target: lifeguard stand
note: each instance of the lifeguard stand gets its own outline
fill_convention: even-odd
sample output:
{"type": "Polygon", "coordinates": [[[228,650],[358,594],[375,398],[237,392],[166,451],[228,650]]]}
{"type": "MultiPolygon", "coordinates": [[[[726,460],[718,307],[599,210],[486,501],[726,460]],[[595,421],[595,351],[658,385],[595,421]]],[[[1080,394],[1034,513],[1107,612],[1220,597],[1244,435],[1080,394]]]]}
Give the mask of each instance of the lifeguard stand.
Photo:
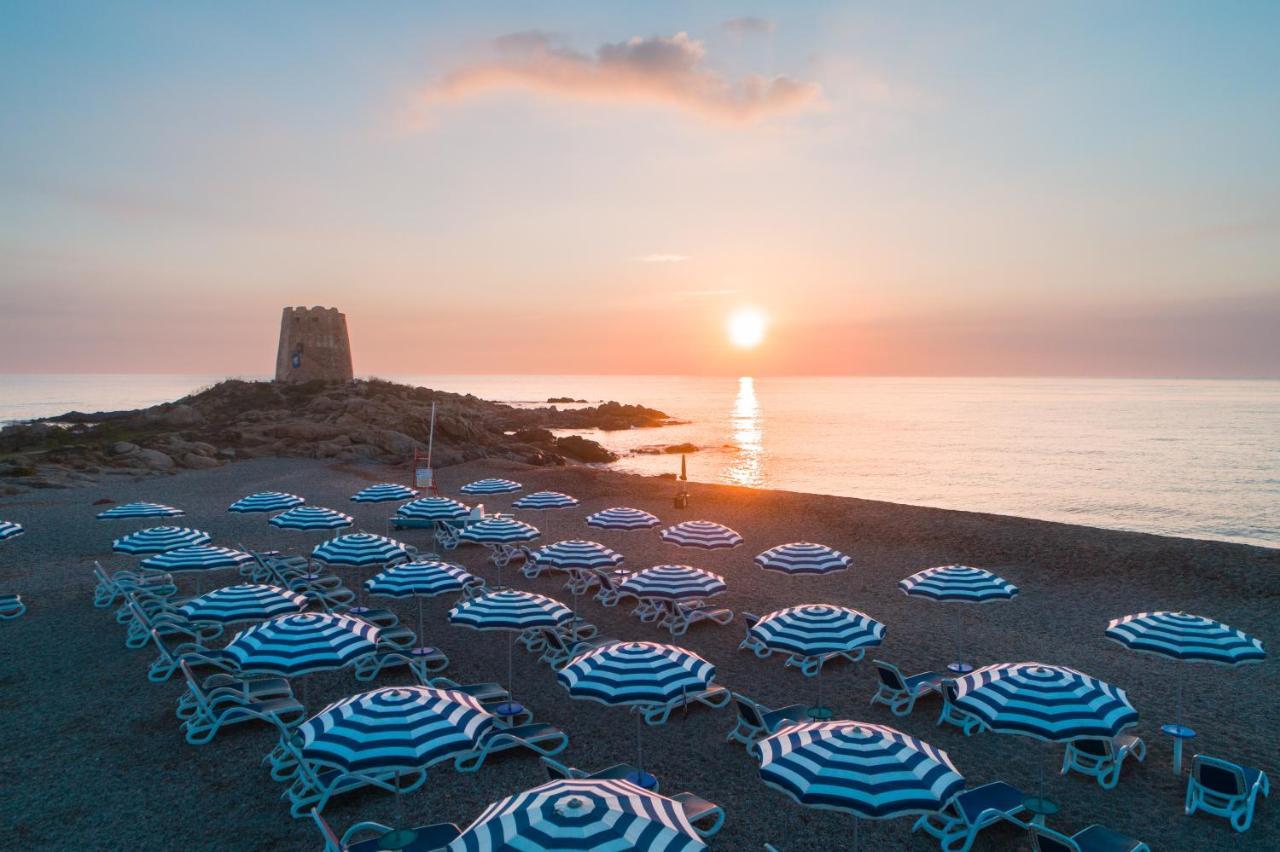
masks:
{"type": "Polygon", "coordinates": [[[432,465],[432,455],[436,406],[434,401],[431,408],[429,428],[428,446],[425,455],[416,447],[413,455],[410,476],[410,486],[422,493],[434,496],[439,496],[439,490],[435,483],[434,472],[432,465]]]}

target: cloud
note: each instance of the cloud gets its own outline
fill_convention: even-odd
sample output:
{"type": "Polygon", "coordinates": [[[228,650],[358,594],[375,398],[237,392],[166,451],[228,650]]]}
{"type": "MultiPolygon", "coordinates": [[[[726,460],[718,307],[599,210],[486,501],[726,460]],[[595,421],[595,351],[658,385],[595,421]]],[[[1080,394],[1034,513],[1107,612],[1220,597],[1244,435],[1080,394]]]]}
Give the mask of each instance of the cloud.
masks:
{"type": "Polygon", "coordinates": [[[658,263],[662,264],[679,263],[690,259],[687,255],[668,253],[655,253],[637,257],[635,260],[645,263],[658,263]]]}
{"type": "Polygon", "coordinates": [[[694,290],[682,291],[676,294],[679,298],[698,298],[724,296],[737,294],[741,292],[739,289],[706,289],[704,290],[694,290]]]}
{"type": "Polygon", "coordinates": [[[751,16],[741,16],[724,21],[721,25],[724,30],[737,35],[759,34],[764,35],[773,33],[777,27],[776,22],[763,18],[751,16]]]}
{"type": "Polygon", "coordinates": [[[682,31],[672,36],[633,37],[627,41],[601,44],[592,55],[570,49],[557,36],[536,30],[503,35],[492,42],[493,57],[464,64],[427,85],[421,94],[424,106],[462,100],[490,90],[519,89],[552,94],[567,98],[605,102],[644,102],[674,105],[711,120],[742,123],[800,109],[820,98],[820,85],[783,76],[765,77],[753,73],[734,80],[705,65],[705,45],[682,31]]]}

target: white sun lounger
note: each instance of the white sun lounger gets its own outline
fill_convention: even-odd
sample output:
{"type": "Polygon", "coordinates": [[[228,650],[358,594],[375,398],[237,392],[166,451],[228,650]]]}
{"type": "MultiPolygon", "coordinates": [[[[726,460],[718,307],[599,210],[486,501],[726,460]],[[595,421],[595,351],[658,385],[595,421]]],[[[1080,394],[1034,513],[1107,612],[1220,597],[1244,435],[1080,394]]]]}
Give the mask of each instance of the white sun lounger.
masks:
{"type": "Polygon", "coordinates": [[[662,705],[640,705],[636,707],[637,712],[641,712],[645,723],[651,726],[659,726],[666,723],[672,711],[678,708],[686,709],[693,704],[699,704],[715,709],[723,708],[733,701],[732,693],[726,688],[717,684],[711,684],[707,689],[688,693],[662,705]]]}
{"type": "Polygon", "coordinates": [[[1122,733],[1111,739],[1083,738],[1067,743],[1060,774],[1075,771],[1095,778],[1103,789],[1113,789],[1117,785],[1122,767],[1127,757],[1132,754],[1141,764],[1146,758],[1146,745],[1141,738],[1131,734],[1122,733]]]}
{"type": "Polygon", "coordinates": [[[187,742],[194,745],[201,745],[210,742],[222,727],[255,720],[268,722],[284,730],[297,725],[306,718],[306,709],[291,696],[254,701],[243,701],[225,694],[211,696],[205,693],[187,664],[183,661],[180,665],[195,707],[192,713],[182,724],[187,742]]]}

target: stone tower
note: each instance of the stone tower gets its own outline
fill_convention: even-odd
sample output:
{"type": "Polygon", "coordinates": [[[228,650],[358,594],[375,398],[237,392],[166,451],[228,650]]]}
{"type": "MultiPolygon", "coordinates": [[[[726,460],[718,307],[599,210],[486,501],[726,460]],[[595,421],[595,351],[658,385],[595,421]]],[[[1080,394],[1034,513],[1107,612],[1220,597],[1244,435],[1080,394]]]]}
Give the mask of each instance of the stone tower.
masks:
{"type": "Polygon", "coordinates": [[[311,307],[287,307],[283,309],[275,378],[279,382],[294,382],[323,381],[348,382],[353,379],[352,358],[345,316],[335,308],[311,307]]]}

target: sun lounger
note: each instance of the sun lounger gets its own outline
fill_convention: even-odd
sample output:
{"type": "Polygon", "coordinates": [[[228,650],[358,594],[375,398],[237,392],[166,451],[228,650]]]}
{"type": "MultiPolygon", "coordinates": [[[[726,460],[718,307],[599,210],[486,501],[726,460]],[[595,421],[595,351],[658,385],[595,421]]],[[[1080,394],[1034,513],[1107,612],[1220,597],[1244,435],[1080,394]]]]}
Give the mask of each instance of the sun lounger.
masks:
{"type": "Polygon", "coordinates": [[[633,573],[624,569],[615,569],[608,571],[601,570],[594,572],[598,578],[599,588],[596,593],[594,599],[606,607],[615,607],[626,597],[635,597],[632,593],[621,588],[621,584],[633,573]]]}
{"type": "Polygon", "coordinates": [[[1064,775],[1073,770],[1095,778],[1103,789],[1112,789],[1117,785],[1124,760],[1131,754],[1140,762],[1145,761],[1146,749],[1144,741],[1135,735],[1122,733],[1111,739],[1083,738],[1067,743],[1061,770],[1064,775]]]}
{"type": "Polygon", "coordinates": [[[545,643],[544,651],[539,658],[539,662],[547,663],[554,668],[559,668],[578,655],[595,648],[614,643],[619,640],[606,637],[596,637],[574,641],[565,638],[563,634],[557,629],[544,628],[541,632],[545,643]]]}
{"type": "Polygon", "coordinates": [[[939,840],[942,852],[968,852],[979,831],[1001,820],[1016,820],[1024,811],[1025,793],[1004,782],[997,781],[964,791],[956,796],[939,812],[922,815],[913,826],[912,831],[922,830],[939,840]]]}
{"type": "Polygon", "coordinates": [[[794,666],[800,668],[802,674],[806,677],[814,677],[818,675],[826,663],[839,659],[844,659],[852,663],[860,661],[865,656],[865,649],[860,648],[852,651],[842,652],[833,652],[825,654],[809,656],[802,656],[794,654],[790,655],[784,664],[789,667],[794,666]]]}
{"type": "Polygon", "coordinates": [[[658,726],[666,723],[672,711],[677,708],[684,708],[686,712],[689,706],[696,703],[715,709],[723,708],[733,701],[732,693],[725,687],[712,683],[707,689],[695,692],[689,692],[664,705],[640,705],[636,707],[637,712],[641,712],[645,723],[651,726],[658,726]]]}
{"type": "Polygon", "coordinates": [[[985,729],[985,724],[976,716],[955,706],[954,701],[956,690],[955,681],[951,679],[943,679],[938,687],[942,698],[942,706],[937,723],[938,727],[947,722],[961,728],[962,732],[967,736],[975,732],[985,729]]]}
{"type": "Polygon", "coordinates": [[[682,792],[670,797],[682,806],[685,817],[699,835],[704,838],[710,838],[718,832],[724,823],[725,815],[723,808],[690,792],[682,792]]]}
{"type": "Polygon", "coordinates": [[[1196,755],[1193,759],[1185,800],[1185,813],[1190,816],[1199,810],[1228,818],[1237,832],[1245,832],[1250,828],[1259,794],[1269,796],[1269,779],[1263,771],[1205,755],[1196,755]]]}
{"type": "Polygon", "coordinates": [[[943,677],[935,672],[925,672],[905,678],[895,665],[879,660],[874,660],[880,682],[878,688],[871,700],[870,704],[882,703],[888,706],[895,716],[905,716],[911,713],[918,698],[939,690],[943,677]]]}
{"type": "MultiPolygon", "coordinates": [[[[426,686],[439,689],[447,689],[462,692],[478,700],[488,710],[492,712],[496,705],[510,702],[511,698],[508,690],[494,682],[484,682],[469,684],[460,684],[445,677],[435,677],[428,680],[419,678],[419,682],[426,686]]],[[[517,726],[531,722],[533,718],[532,710],[525,706],[524,712],[514,717],[506,717],[506,722],[499,716],[499,723],[509,727],[517,726]]]]}
{"type": "Polygon", "coordinates": [[[764,659],[769,657],[774,653],[772,649],[768,648],[763,641],[752,633],[752,629],[761,617],[752,613],[740,612],[744,625],[745,636],[738,646],[738,650],[749,650],[759,658],[764,659]]]}
{"type": "Polygon", "coordinates": [[[454,760],[455,770],[462,772],[475,772],[482,766],[490,755],[517,748],[526,748],[542,756],[551,756],[559,753],[567,747],[569,742],[568,735],[555,726],[545,723],[535,723],[503,728],[492,728],[476,749],[457,755],[454,760]]]}
{"type": "MultiPolygon", "coordinates": [[[[323,852],[379,852],[383,849],[382,838],[395,830],[377,822],[366,821],[353,825],[340,838],[314,807],[310,813],[326,841],[323,852]],[[357,839],[358,835],[367,833],[373,835],[364,839],[357,839]]],[[[449,823],[438,823],[412,829],[413,843],[405,852],[424,852],[428,850],[444,849],[462,833],[456,824],[449,823]]]]}
{"type": "Polygon", "coordinates": [[[154,630],[149,634],[153,644],[160,654],[148,669],[148,680],[157,683],[166,681],[179,669],[179,665],[184,662],[191,668],[214,668],[225,674],[239,675],[238,660],[221,649],[209,649],[200,644],[191,642],[181,643],[171,649],[166,646],[160,634],[154,630]]]}
{"type": "Polygon", "coordinates": [[[1093,824],[1070,836],[1061,833],[1043,826],[1029,825],[1034,852],[1151,852],[1148,845],[1099,824],[1093,824]]]}
{"type": "Polygon", "coordinates": [[[209,743],[223,726],[256,720],[269,722],[284,730],[301,723],[306,716],[306,709],[292,697],[275,698],[258,701],[243,701],[224,695],[213,697],[205,693],[186,662],[179,662],[194,704],[194,711],[182,724],[187,742],[194,745],[209,743]]]}
{"type": "Polygon", "coordinates": [[[637,598],[637,604],[630,614],[644,623],[654,622],[666,616],[668,609],[666,600],[652,598],[637,598]]]}
{"type": "Polygon", "coordinates": [[[734,613],[730,609],[712,607],[701,602],[677,603],[672,606],[665,617],[659,622],[659,626],[668,629],[673,636],[683,636],[692,625],[705,621],[710,621],[722,626],[727,625],[733,621],[734,613]]]}
{"type": "Polygon", "coordinates": [[[368,681],[375,679],[384,669],[408,665],[420,682],[425,682],[434,674],[447,670],[450,660],[442,650],[433,647],[405,648],[384,645],[380,639],[377,650],[354,661],[353,668],[357,680],[368,681]]]}
{"type": "Polygon", "coordinates": [[[0,620],[10,620],[15,619],[23,615],[27,608],[18,594],[5,594],[0,594],[0,620]]]}
{"type": "Polygon", "coordinates": [[[356,593],[345,585],[339,577],[332,575],[316,575],[302,575],[286,581],[284,585],[291,591],[301,594],[311,600],[317,601],[328,611],[340,611],[353,605],[357,599],[356,593]]]}
{"type": "MultiPolygon", "coordinates": [[[[208,675],[200,685],[202,693],[210,703],[231,702],[250,703],[282,698],[295,698],[288,679],[276,677],[243,677],[226,673],[208,675]]],[[[188,690],[179,699],[175,713],[180,721],[191,718],[197,711],[197,697],[188,690]]]]}
{"type": "MultiPolygon", "coordinates": [[[[352,773],[307,760],[291,737],[282,737],[281,745],[293,761],[291,780],[282,797],[289,801],[291,815],[296,818],[304,817],[313,810],[321,812],[333,796],[368,787],[375,787],[393,793],[407,793],[419,789],[427,779],[427,766],[407,773],[392,768],[352,773]]],[[[433,763],[438,763],[449,758],[446,754],[433,763]]]]}
{"type": "Polygon", "coordinates": [[[800,723],[808,721],[805,704],[793,704],[773,711],[740,693],[735,692],[731,695],[737,709],[737,717],[734,728],[726,735],[726,741],[734,741],[744,744],[754,756],[759,741],[789,723],[800,723]]]}
{"type": "Polygon", "coordinates": [[[129,592],[144,588],[161,595],[172,595],[178,592],[171,575],[162,572],[121,570],[109,575],[99,562],[95,562],[93,572],[97,582],[94,592],[94,606],[98,608],[107,608],[119,601],[123,601],[129,592]]]}
{"type": "MultiPolygon", "coordinates": [[[[604,769],[590,772],[573,767],[568,766],[544,755],[541,760],[550,780],[578,780],[582,779],[601,780],[624,780],[630,777],[636,777],[640,771],[636,767],[623,763],[616,764],[604,769]]],[[[648,789],[652,792],[658,792],[658,782],[655,777],[655,786],[648,789]]]]}
{"type": "Polygon", "coordinates": [[[133,618],[127,628],[125,646],[134,649],[145,647],[151,640],[150,635],[153,631],[162,636],[181,636],[194,643],[201,645],[222,635],[224,628],[221,623],[199,622],[191,622],[183,616],[170,613],[159,613],[153,617],[144,612],[138,604],[129,597],[129,605],[133,618]]]}

